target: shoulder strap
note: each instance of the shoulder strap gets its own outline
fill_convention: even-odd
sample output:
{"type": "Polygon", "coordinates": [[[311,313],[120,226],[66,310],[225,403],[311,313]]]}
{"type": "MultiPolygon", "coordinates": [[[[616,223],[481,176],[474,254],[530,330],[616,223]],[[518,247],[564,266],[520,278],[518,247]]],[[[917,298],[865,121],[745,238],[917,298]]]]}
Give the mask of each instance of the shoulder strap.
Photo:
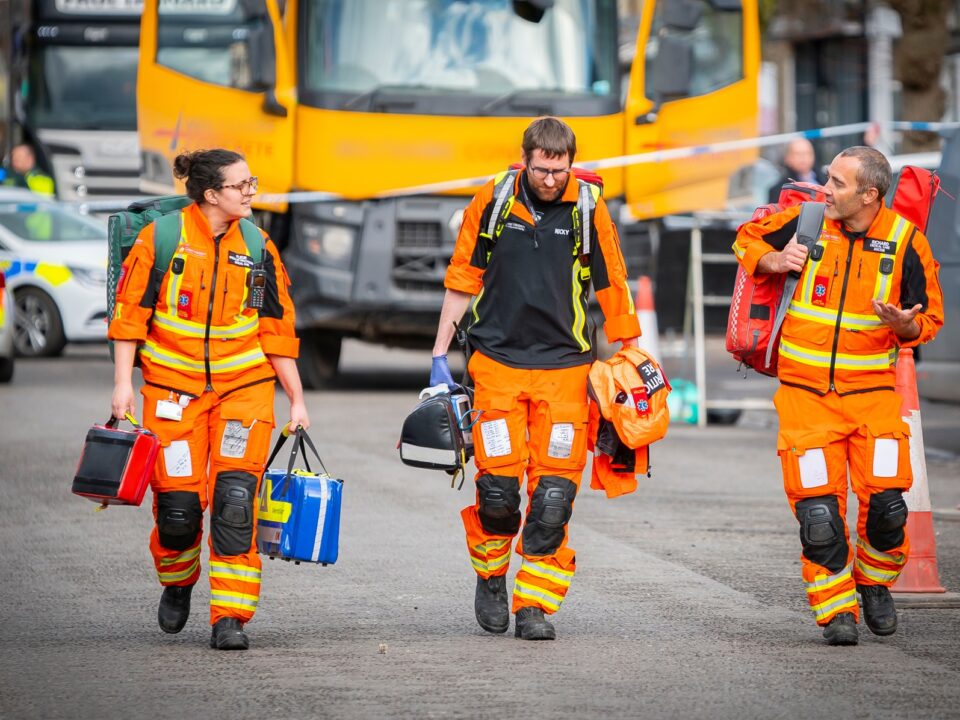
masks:
{"type": "MultiPolygon", "coordinates": [[[[806,247],[809,253],[818,240],[821,233],[824,219],[825,203],[811,201],[802,204],[799,216],[796,234],[798,243],[806,247]]],[[[797,272],[789,272],[784,281],[783,291],[778,304],[777,311],[765,359],[765,365],[769,368],[772,358],[772,354],[777,335],[782,325],[794,291],[801,274],[797,272]]]]}
{"type": "Polygon", "coordinates": [[[265,249],[265,239],[259,228],[251,221],[242,217],[239,221],[239,226],[249,254],[255,264],[261,264],[265,249]]]}
{"type": "Polygon", "coordinates": [[[578,199],[574,219],[575,231],[579,232],[580,238],[580,255],[585,257],[588,264],[591,251],[591,244],[592,230],[597,198],[601,190],[592,183],[578,179],[579,188],[578,199]]]}
{"type": "Polygon", "coordinates": [[[177,212],[164,215],[155,220],[154,242],[155,256],[154,267],[160,274],[165,274],[169,268],[173,257],[180,240],[182,225],[182,212],[177,212]]]}
{"type": "Polygon", "coordinates": [[[513,191],[518,170],[509,170],[497,176],[493,193],[493,208],[488,222],[486,236],[495,241],[499,235],[510,209],[514,195],[513,191]]]}

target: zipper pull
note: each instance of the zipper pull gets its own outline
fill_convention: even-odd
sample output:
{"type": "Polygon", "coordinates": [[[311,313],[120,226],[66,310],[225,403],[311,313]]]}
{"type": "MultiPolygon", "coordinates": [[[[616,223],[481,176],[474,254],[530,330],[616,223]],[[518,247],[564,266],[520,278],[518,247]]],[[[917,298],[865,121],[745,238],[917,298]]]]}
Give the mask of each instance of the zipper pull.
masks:
{"type": "Polygon", "coordinates": [[[537,237],[538,233],[537,227],[533,227],[533,243],[534,249],[539,249],[539,245],[537,237]]]}
{"type": "Polygon", "coordinates": [[[833,274],[835,278],[839,273],[839,262],[837,257],[835,257],[835,268],[833,274]]]}
{"type": "Polygon", "coordinates": [[[857,278],[860,279],[860,275],[862,266],[862,255],[859,260],[858,265],[857,278]]]}
{"type": "Polygon", "coordinates": [[[200,284],[200,288],[201,290],[205,289],[204,278],[204,272],[205,271],[201,270],[200,284]]]}

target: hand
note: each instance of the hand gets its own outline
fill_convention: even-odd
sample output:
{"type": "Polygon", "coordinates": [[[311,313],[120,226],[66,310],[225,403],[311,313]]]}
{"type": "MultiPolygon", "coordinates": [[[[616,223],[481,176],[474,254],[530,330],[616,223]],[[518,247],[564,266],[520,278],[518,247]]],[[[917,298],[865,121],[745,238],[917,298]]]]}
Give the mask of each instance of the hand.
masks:
{"type": "Polygon", "coordinates": [[[287,426],[290,432],[294,432],[299,426],[306,430],[310,428],[310,420],[305,405],[302,401],[291,402],[290,413],[290,420],[287,426]]]}
{"type": "Polygon", "coordinates": [[[794,271],[795,272],[801,272],[805,263],[807,257],[808,251],[807,247],[798,243],[796,235],[794,235],[782,251],[776,254],[776,272],[783,273],[794,271]]]}
{"type": "Polygon", "coordinates": [[[429,384],[432,387],[442,383],[446,383],[449,389],[453,390],[457,385],[453,379],[448,363],[446,354],[432,357],[432,363],[429,384]]]}
{"type": "Polygon", "coordinates": [[[136,412],[135,398],[133,388],[130,382],[116,384],[113,393],[111,403],[111,411],[114,417],[122,420],[127,412],[135,416],[136,412]]]}
{"type": "Polygon", "coordinates": [[[892,304],[884,303],[874,299],[872,303],[874,311],[881,321],[893,330],[898,337],[911,340],[917,337],[920,333],[920,328],[915,319],[922,308],[922,304],[917,304],[908,310],[904,310],[892,304]]]}

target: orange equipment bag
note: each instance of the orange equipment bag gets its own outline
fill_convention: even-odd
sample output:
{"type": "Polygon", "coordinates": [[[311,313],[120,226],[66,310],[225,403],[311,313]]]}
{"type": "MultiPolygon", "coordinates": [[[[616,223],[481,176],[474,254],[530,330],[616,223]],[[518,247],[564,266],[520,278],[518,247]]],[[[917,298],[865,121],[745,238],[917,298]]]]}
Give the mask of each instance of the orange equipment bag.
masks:
{"type": "Polygon", "coordinates": [[[99,503],[103,506],[114,504],[140,506],[153,472],[160,446],[159,437],[139,425],[129,413],[125,416],[134,427],[133,431],[118,429],[118,419],[112,416],[105,425],[94,424],[88,431],[85,444],[72,485],[72,492],[99,503]]]}
{"type": "MultiPolygon", "coordinates": [[[[728,319],[725,348],[741,363],[764,375],[777,376],[779,333],[786,307],[799,276],[784,273],[754,278],[748,275],[742,266],[738,266],[728,319]]],[[[756,222],[787,207],[803,203],[811,204],[809,213],[805,208],[798,223],[798,242],[812,246],[816,241],[822,226],[824,191],[823,187],[812,183],[793,182],[784,184],[778,203],[765,205],[756,209],[750,222],[756,222]]]]}

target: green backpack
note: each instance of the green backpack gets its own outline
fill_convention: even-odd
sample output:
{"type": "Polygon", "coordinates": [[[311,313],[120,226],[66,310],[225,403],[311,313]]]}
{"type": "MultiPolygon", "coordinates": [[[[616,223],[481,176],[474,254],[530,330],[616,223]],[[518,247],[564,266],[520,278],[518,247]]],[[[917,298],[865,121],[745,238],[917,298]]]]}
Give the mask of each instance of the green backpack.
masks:
{"type": "MultiPolygon", "coordinates": [[[[116,296],[122,265],[141,230],[152,222],[156,222],[154,238],[155,256],[153,279],[157,291],[169,267],[180,241],[181,227],[181,210],[194,202],[184,195],[170,195],[133,202],[123,211],[110,215],[108,221],[107,309],[108,321],[113,319],[116,305],[116,296]]],[[[264,239],[256,225],[247,219],[240,219],[240,228],[250,256],[256,265],[262,261],[264,249],[264,239]]],[[[113,360],[113,341],[108,341],[110,355],[113,360]]],[[[158,292],[153,293],[155,305],[158,292]]]]}

